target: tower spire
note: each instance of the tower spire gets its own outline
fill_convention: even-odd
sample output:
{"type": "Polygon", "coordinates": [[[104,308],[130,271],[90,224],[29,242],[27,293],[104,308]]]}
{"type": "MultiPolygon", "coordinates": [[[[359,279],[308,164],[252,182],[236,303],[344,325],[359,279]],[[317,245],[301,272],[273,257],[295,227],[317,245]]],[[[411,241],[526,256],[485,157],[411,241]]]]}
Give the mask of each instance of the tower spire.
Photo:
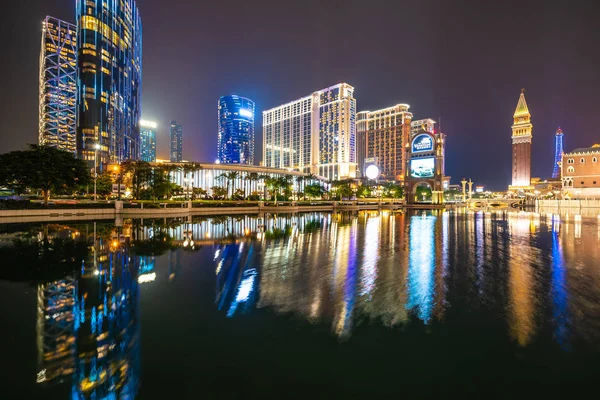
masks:
{"type": "Polygon", "coordinates": [[[552,176],[555,179],[560,177],[560,163],[562,159],[563,149],[563,131],[559,126],[555,135],[555,153],[554,166],[552,176]]]}
{"type": "Polygon", "coordinates": [[[525,98],[525,94],[524,96],[525,89],[521,89],[521,93],[518,102],[514,115],[515,118],[519,116],[530,116],[530,115],[527,104],[525,98]]]}

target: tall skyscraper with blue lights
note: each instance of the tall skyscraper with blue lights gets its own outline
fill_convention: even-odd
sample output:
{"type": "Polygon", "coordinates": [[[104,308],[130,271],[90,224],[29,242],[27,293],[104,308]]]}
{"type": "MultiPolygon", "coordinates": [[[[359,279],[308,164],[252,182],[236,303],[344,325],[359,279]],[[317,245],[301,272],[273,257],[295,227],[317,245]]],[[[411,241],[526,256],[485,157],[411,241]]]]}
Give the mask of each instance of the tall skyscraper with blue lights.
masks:
{"type": "Polygon", "coordinates": [[[148,162],[156,162],[156,135],[157,123],[150,121],[140,120],[140,146],[141,160],[148,162]]]}
{"type": "Polygon", "coordinates": [[[39,144],[53,147],[76,154],[76,122],[77,74],[77,31],[75,25],[47,16],[43,24],[40,60],[39,117],[39,144]]]}
{"type": "Polygon", "coordinates": [[[96,1],[76,0],[76,7],[78,42],[78,103],[77,152],[80,157],[93,163],[95,158],[95,145],[99,143],[98,164],[117,163],[130,159],[139,159],[140,155],[139,137],[140,133],[139,123],[141,111],[142,51],[142,25],[140,16],[135,0],[110,0],[96,1]]]}
{"type": "Polygon", "coordinates": [[[182,151],[182,146],[183,134],[182,125],[178,125],[173,119],[170,126],[170,162],[180,162],[183,160],[182,151]]]}
{"type": "Polygon", "coordinates": [[[560,163],[562,159],[563,149],[563,130],[559,127],[555,135],[555,152],[554,165],[553,169],[552,178],[560,178],[560,163]]]}
{"type": "Polygon", "coordinates": [[[241,164],[254,165],[254,125],[255,105],[253,101],[249,99],[235,95],[220,97],[218,105],[218,159],[221,164],[241,164]]]}

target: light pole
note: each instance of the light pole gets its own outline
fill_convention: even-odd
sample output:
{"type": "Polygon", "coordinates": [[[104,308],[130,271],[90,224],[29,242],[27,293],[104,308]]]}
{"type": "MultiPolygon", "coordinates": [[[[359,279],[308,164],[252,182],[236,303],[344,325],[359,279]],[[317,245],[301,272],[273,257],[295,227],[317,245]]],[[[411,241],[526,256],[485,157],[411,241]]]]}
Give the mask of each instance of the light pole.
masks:
{"type": "Polygon", "coordinates": [[[94,160],[95,164],[94,169],[94,202],[98,201],[97,200],[97,155],[98,151],[100,148],[100,144],[96,143],[94,146],[95,152],[95,156],[94,160]]]}

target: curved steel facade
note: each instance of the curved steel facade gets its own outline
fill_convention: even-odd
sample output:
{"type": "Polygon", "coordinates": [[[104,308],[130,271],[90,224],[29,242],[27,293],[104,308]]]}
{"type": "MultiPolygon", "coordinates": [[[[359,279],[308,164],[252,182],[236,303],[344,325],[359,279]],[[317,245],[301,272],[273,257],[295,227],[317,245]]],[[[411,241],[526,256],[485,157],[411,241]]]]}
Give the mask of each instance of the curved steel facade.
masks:
{"type": "Polygon", "coordinates": [[[221,164],[241,164],[254,165],[254,127],[255,105],[253,101],[249,99],[235,95],[220,97],[218,105],[218,159],[221,164]]]}

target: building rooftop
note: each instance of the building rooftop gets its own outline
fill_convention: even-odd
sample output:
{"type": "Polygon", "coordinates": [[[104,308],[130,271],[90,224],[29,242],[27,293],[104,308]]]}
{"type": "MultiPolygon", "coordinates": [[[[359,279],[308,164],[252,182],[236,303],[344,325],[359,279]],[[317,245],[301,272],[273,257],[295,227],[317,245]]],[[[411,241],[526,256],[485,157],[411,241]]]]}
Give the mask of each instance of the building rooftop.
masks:
{"type": "Polygon", "coordinates": [[[572,152],[565,153],[565,155],[572,154],[592,153],[600,153],[600,144],[594,144],[593,146],[586,148],[578,148],[571,151],[572,152]]]}

